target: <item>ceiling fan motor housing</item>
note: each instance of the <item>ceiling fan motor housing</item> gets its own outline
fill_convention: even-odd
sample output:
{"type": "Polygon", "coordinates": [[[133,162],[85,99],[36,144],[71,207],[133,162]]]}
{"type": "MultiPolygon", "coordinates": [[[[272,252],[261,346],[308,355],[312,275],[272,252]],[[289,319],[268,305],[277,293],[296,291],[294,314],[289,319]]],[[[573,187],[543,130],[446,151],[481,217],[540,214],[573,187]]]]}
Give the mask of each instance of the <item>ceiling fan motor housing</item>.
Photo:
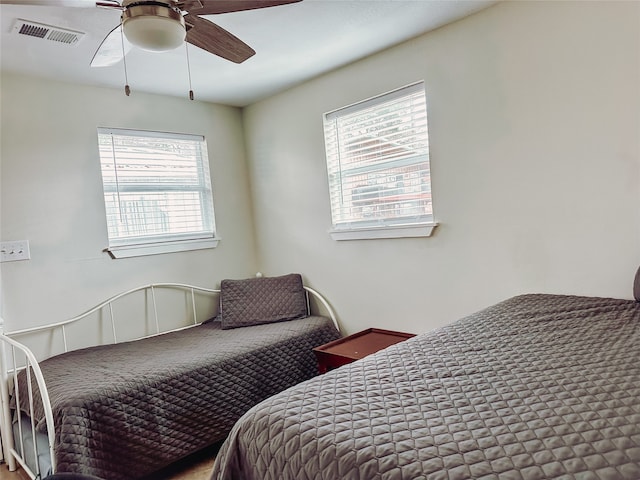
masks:
{"type": "Polygon", "coordinates": [[[123,3],[124,11],[122,15],[122,24],[125,36],[133,44],[145,50],[157,52],[172,50],[183,44],[186,33],[184,20],[181,11],[170,2],[154,1],[132,1],[123,3]]]}

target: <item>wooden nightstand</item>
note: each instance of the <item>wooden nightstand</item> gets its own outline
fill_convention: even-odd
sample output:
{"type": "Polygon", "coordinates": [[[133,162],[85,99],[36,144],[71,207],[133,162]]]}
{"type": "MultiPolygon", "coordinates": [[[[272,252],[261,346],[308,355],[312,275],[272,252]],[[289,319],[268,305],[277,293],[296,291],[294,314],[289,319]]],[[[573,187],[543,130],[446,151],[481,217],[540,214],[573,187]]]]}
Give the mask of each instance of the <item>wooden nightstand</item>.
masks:
{"type": "Polygon", "coordinates": [[[362,358],[385,348],[391,345],[398,343],[415,336],[415,334],[372,328],[365,330],[337,340],[328,343],[313,349],[318,361],[318,368],[320,373],[324,373],[330,370],[362,358]]]}

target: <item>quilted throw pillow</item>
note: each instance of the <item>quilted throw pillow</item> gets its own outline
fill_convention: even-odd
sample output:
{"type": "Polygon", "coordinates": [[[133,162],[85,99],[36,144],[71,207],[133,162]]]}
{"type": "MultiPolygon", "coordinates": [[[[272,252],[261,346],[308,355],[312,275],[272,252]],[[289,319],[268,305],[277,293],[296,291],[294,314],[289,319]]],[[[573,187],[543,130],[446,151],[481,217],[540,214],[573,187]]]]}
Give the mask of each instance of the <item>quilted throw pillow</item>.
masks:
{"type": "Polygon", "coordinates": [[[300,274],[289,274],[285,276],[252,278],[241,280],[232,280],[226,279],[221,282],[220,303],[221,329],[229,329],[302,318],[308,315],[306,295],[300,274]]]}

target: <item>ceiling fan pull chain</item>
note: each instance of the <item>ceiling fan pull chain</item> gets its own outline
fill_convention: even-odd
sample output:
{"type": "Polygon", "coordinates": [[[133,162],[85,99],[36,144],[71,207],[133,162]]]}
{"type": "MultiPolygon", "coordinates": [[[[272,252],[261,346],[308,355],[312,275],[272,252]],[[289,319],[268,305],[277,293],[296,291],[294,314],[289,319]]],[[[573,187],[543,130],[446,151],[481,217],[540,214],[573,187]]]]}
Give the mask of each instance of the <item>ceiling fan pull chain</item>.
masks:
{"type": "Polygon", "coordinates": [[[185,42],[186,56],[188,73],[189,85],[189,96],[190,100],[194,101],[194,93],[192,89],[192,84],[190,67],[188,42],[185,42]]]}
{"type": "Polygon", "coordinates": [[[124,41],[124,36],[122,26],[120,27],[121,43],[122,47],[123,61],[125,80],[125,92],[126,96],[130,96],[130,87],[128,83],[128,78],[126,62],[126,55],[124,41]]]}

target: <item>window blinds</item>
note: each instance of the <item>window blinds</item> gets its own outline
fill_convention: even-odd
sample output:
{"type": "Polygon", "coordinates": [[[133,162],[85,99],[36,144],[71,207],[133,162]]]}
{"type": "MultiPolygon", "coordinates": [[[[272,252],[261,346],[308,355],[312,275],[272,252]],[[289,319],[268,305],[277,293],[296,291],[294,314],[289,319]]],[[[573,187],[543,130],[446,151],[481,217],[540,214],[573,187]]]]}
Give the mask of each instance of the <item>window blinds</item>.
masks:
{"type": "Polygon", "coordinates": [[[109,247],[140,244],[149,244],[173,241],[213,238],[215,229],[212,194],[205,138],[201,136],[117,129],[98,128],[98,138],[109,241],[109,247]]]}
{"type": "Polygon", "coordinates": [[[431,198],[426,101],[423,81],[325,114],[324,119],[324,131],[333,229],[349,229],[417,224],[433,222],[431,198]]]}

